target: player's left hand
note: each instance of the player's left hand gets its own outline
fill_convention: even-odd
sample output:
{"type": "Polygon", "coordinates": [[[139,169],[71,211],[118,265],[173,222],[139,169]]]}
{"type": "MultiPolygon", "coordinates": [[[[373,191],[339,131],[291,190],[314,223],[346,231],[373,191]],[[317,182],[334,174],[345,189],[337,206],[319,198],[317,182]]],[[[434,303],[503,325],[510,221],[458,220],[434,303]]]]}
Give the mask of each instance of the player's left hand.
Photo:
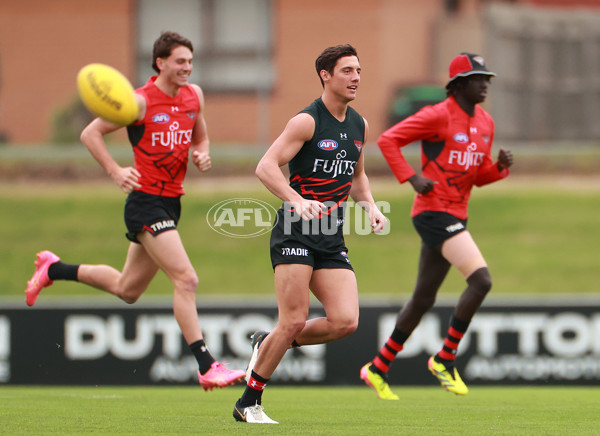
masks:
{"type": "Polygon", "coordinates": [[[369,216],[373,234],[381,232],[384,228],[388,221],[387,219],[375,205],[369,211],[369,216]]]}
{"type": "Polygon", "coordinates": [[[210,155],[207,153],[203,153],[199,151],[192,151],[192,161],[197,167],[201,172],[208,171],[212,167],[210,155]]]}
{"type": "Polygon", "coordinates": [[[511,151],[503,148],[500,148],[498,156],[498,168],[501,170],[508,168],[513,165],[513,156],[511,151]]]}

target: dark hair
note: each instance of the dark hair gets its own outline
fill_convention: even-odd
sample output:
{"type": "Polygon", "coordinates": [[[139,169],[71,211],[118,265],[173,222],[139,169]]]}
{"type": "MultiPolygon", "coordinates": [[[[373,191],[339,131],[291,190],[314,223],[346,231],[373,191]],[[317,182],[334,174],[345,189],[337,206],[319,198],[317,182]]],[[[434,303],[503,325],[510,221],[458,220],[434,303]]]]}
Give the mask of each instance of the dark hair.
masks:
{"type": "MultiPolygon", "coordinates": [[[[461,90],[465,88],[471,79],[477,76],[482,76],[477,74],[473,74],[468,76],[462,77],[457,77],[451,81],[446,85],[446,93],[447,97],[458,94],[457,93],[461,90]]],[[[482,75],[488,78],[488,82],[491,77],[489,75],[482,75]]]]}
{"type": "Polygon", "coordinates": [[[161,73],[156,63],[156,58],[168,58],[171,54],[173,49],[179,46],[185,46],[193,52],[193,46],[190,40],[175,32],[170,31],[166,31],[161,33],[160,37],[154,42],[152,58],[152,67],[157,73],[161,73]]]}
{"type": "Polygon", "coordinates": [[[356,49],[349,44],[342,45],[339,45],[326,48],[319,56],[316,60],[315,65],[317,73],[321,81],[323,87],[324,83],[320,75],[320,71],[325,70],[330,74],[333,74],[334,69],[338,59],[348,56],[354,56],[358,57],[356,49]]]}
{"type": "Polygon", "coordinates": [[[454,95],[456,95],[457,91],[461,89],[464,89],[467,84],[469,78],[468,76],[466,77],[457,77],[446,85],[446,93],[447,97],[454,95]]]}

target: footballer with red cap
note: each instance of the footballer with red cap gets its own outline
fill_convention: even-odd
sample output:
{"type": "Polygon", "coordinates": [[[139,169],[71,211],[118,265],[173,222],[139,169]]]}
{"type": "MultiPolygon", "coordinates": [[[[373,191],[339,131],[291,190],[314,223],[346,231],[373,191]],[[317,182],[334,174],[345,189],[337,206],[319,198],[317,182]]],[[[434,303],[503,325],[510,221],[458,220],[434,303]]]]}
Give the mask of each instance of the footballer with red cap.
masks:
{"type": "Polygon", "coordinates": [[[496,74],[488,70],[483,57],[470,53],[461,53],[452,60],[449,66],[449,80],[446,86],[447,98],[436,105],[428,106],[385,131],[378,139],[378,145],[400,184],[409,181],[416,193],[411,213],[414,225],[422,240],[416,285],[412,297],[399,312],[394,330],[373,360],[362,367],[360,377],[383,399],[399,399],[389,388],[387,374],[396,356],[425,313],[433,306],[438,291],[451,266],[455,266],[466,279],[467,286],[456,305],[444,343],[439,352],[428,359],[428,368],[445,389],[458,395],[465,395],[469,392],[454,366],[457,348],[472,318],[490,289],[492,282],[486,262],[467,229],[467,214],[468,202],[473,186],[482,186],[507,177],[513,161],[512,152],[501,148],[496,162],[492,161],[491,149],[494,137],[494,123],[492,117],[478,105],[487,98],[490,79],[496,74]],[[421,142],[421,174],[417,173],[407,162],[400,149],[416,140],[421,142]]]}

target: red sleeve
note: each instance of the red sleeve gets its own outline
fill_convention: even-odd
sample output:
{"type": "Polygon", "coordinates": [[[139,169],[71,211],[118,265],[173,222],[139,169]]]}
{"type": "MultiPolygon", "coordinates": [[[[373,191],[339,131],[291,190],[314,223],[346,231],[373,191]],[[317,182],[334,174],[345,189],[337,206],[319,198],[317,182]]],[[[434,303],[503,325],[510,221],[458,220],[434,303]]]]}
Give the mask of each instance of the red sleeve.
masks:
{"type": "Polygon", "coordinates": [[[480,167],[474,182],[475,185],[479,187],[484,185],[489,184],[507,177],[509,174],[509,170],[506,168],[501,171],[498,168],[497,163],[492,163],[490,158],[488,163],[487,161],[480,167]]]}
{"type": "MultiPolygon", "coordinates": [[[[507,168],[500,171],[498,168],[497,162],[493,162],[491,156],[491,149],[493,142],[493,134],[490,140],[490,153],[486,154],[484,161],[481,166],[480,166],[474,181],[474,185],[479,187],[484,185],[489,184],[507,177],[509,175],[509,171],[507,168]]],[[[493,125],[493,121],[490,116],[490,121],[493,125]]],[[[494,130],[492,124],[492,133],[494,130]]]]}
{"type": "Polygon", "coordinates": [[[437,136],[438,127],[440,123],[440,111],[435,110],[433,106],[428,106],[382,133],[377,142],[378,145],[389,166],[400,183],[404,183],[411,177],[417,173],[408,163],[401,152],[400,148],[418,140],[429,139],[437,136]]]}

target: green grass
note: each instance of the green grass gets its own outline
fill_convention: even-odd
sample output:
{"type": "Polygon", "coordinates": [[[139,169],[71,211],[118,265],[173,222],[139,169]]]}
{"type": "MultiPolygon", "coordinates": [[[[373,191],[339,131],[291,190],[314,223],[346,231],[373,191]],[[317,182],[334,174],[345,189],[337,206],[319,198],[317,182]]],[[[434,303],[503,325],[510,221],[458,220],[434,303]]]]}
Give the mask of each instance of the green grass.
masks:
{"type": "MultiPolygon", "coordinates": [[[[474,190],[471,202],[469,228],[489,264],[494,283],[492,294],[500,295],[597,293],[599,278],[597,248],[600,244],[598,221],[600,214],[600,183],[596,176],[582,179],[514,177],[490,186],[474,190]]],[[[124,195],[110,183],[4,183],[0,184],[0,237],[3,255],[0,265],[0,296],[21,297],[26,282],[32,274],[34,254],[41,249],[52,249],[65,261],[73,263],[105,263],[120,268],[125,260],[127,245],[122,217],[124,195]]],[[[179,228],[187,250],[200,278],[199,294],[222,296],[234,294],[273,295],[272,272],[269,259],[269,235],[245,239],[228,238],[211,230],[206,221],[206,215],[211,206],[223,199],[238,197],[263,199],[278,208],[280,202],[254,179],[209,178],[191,180],[186,186],[188,192],[183,201],[183,216],[179,228]]],[[[413,193],[408,185],[400,185],[389,179],[372,178],[371,184],[376,199],[390,202],[391,233],[385,236],[349,234],[346,239],[351,259],[356,271],[361,295],[393,295],[401,299],[409,295],[414,285],[420,243],[410,221],[409,214],[413,193]]],[[[60,282],[48,290],[54,295],[90,294],[95,291],[76,283],[60,282]]],[[[464,281],[458,272],[452,269],[439,294],[456,295],[464,289],[464,281]]],[[[164,274],[159,273],[147,293],[151,295],[168,295],[173,291],[164,274]]]]}
{"type": "Polygon", "coordinates": [[[394,387],[400,397],[399,401],[379,401],[370,389],[363,387],[298,388],[270,386],[264,394],[263,402],[266,412],[281,425],[254,426],[233,421],[232,409],[243,388],[239,387],[207,392],[195,387],[0,387],[0,434],[164,434],[239,435],[251,434],[320,435],[493,435],[595,435],[600,427],[600,392],[598,388],[580,387],[475,387],[466,398],[454,396],[437,387],[394,387]]]}

